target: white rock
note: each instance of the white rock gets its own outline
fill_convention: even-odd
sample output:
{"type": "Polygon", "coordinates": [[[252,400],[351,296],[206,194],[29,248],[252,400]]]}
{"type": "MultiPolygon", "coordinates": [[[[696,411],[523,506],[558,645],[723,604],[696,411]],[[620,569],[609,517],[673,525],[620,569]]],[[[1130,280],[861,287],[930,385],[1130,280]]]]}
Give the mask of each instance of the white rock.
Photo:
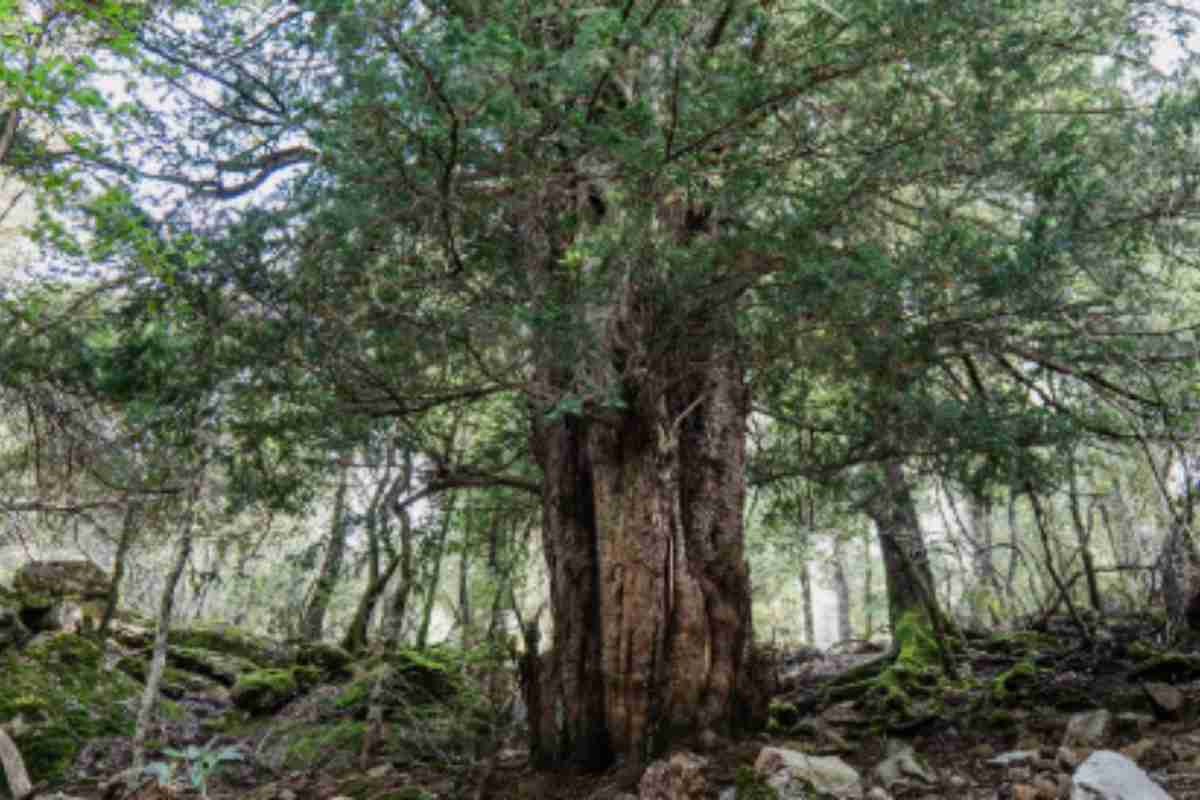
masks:
{"type": "Polygon", "coordinates": [[[1170,796],[1131,760],[1116,752],[1102,750],[1094,753],[1074,772],[1071,784],[1071,800],[1171,800],[1170,796]]]}
{"type": "Polygon", "coordinates": [[[820,794],[828,795],[841,800],[861,800],[863,793],[861,777],[854,769],[836,756],[813,756],[792,750],[765,746],[756,760],[755,769],[780,796],[780,800],[799,800],[808,798],[810,788],[820,794]]]}

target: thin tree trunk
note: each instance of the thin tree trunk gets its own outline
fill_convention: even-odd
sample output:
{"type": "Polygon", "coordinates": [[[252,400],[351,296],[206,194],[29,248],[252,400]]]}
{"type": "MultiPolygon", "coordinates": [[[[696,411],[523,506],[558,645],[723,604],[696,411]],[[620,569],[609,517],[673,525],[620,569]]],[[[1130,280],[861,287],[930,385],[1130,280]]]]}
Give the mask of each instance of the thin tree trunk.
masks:
{"type": "Polygon", "coordinates": [[[874,634],[874,561],[871,546],[871,538],[869,530],[862,536],[863,546],[863,559],[864,569],[863,592],[864,626],[864,638],[869,640],[874,634]]]}
{"type": "Polygon", "coordinates": [[[165,581],[157,621],[151,662],[139,709],[132,743],[133,761],[129,782],[131,788],[138,785],[143,775],[145,766],[145,743],[154,709],[157,703],[163,670],[165,666],[168,635],[173,613],[176,591],[191,555],[193,543],[193,526],[195,514],[195,505],[198,500],[199,486],[198,481],[192,486],[182,518],[175,562],[165,581]]]}
{"type": "Polygon", "coordinates": [[[1097,612],[1103,613],[1104,609],[1092,552],[1090,548],[1090,541],[1094,523],[1094,512],[1089,512],[1086,520],[1082,508],[1075,457],[1072,452],[1069,462],[1068,502],[1072,524],[1074,528],[1083,566],[1090,606],[1097,612]]]}
{"type": "Polygon", "coordinates": [[[455,498],[452,495],[443,511],[436,546],[436,553],[432,567],[432,571],[424,600],[421,619],[416,640],[416,649],[423,649],[427,646],[429,633],[436,602],[437,591],[439,587],[442,566],[445,555],[449,531],[451,525],[455,498]]]}
{"type": "Polygon", "coordinates": [[[995,532],[993,521],[993,507],[991,499],[983,494],[971,492],[967,498],[969,521],[971,532],[972,559],[976,589],[972,597],[972,616],[974,624],[982,628],[990,621],[995,626],[999,621],[994,605],[993,593],[998,596],[1002,591],[996,571],[994,558],[995,532]]]}
{"type": "Polygon", "coordinates": [[[389,469],[379,484],[367,512],[366,527],[369,547],[370,571],[368,585],[361,598],[351,623],[343,639],[342,645],[347,651],[355,652],[366,648],[370,621],[387,585],[398,569],[401,573],[401,584],[397,589],[399,600],[398,615],[403,619],[411,585],[412,567],[411,526],[406,508],[398,504],[399,495],[411,488],[412,466],[411,458],[406,457],[403,472],[395,478],[391,477],[391,461],[394,454],[389,450],[389,469]],[[390,536],[392,515],[400,517],[401,531],[400,551],[391,553],[386,569],[379,569],[381,543],[390,536]]]}
{"type": "Polygon", "coordinates": [[[343,466],[338,487],[335,494],[328,542],[320,573],[310,602],[304,613],[304,619],[301,632],[305,640],[312,642],[321,641],[325,617],[341,572],[348,529],[346,514],[346,499],[349,481],[349,466],[343,466]]]}
{"type": "Polygon", "coordinates": [[[838,605],[837,613],[838,639],[844,642],[854,638],[851,623],[851,603],[850,586],[845,567],[845,559],[844,544],[839,535],[835,533],[833,537],[833,557],[830,563],[836,598],[838,605]]]}
{"type": "Polygon", "coordinates": [[[798,576],[801,592],[801,598],[803,629],[804,640],[809,646],[816,646],[815,624],[810,566],[806,559],[799,567],[798,576]]]}
{"type": "Polygon", "coordinates": [[[474,618],[470,592],[469,578],[470,562],[470,544],[468,540],[469,527],[464,526],[464,539],[460,553],[458,583],[458,620],[460,627],[461,646],[465,649],[471,647],[473,643],[474,618]]]}
{"type": "Polygon", "coordinates": [[[97,639],[103,644],[107,639],[112,623],[120,603],[120,587],[125,574],[128,555],[137,534],[141,507],[139,502],[131,501],[126,508],[117,550],[115,555],[110,586],[104,609],[97,632],[97,639]]]}

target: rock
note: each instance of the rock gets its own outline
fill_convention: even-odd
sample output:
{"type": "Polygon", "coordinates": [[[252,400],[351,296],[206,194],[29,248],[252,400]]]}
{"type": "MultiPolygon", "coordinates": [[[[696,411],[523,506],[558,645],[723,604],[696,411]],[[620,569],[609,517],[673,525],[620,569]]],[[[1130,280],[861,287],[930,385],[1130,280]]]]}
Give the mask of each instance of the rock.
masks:
{"type": "Polygon", "coordinates": [[[706,783],[702,771],[707,762],[705,758],[691,753],[680,752],[672,755],[669,759],[656,761],[646,768],[639,783],[639,800],[702,800],[706,795],[706,783]]]}
{"type": "Polygon", "coordinates": [[[269,714],[281,708],[300,693],[301,687],[294,670],[272,669],[265,669],[247,673],[240,676],[230,691],[230,698],[234,705],[254,715],[262,715],[269,714]]]}
{"type": "Polygon", "coordinates": [[[767,779],[768,785],[779,793],[781,800],[807,798],[810,789],[843,800],[849,798],[857,800],[863,796],[862,782],[858,772],[836,756],[812,756],[796,751],[773,747],[764,747],[755,761],[755,771],[767,779]]]}
{"type": "Polygon", "coordinates": [[[918,760],[911,746],[902,745],[877,766],[875,770],[876,775],[883,786],[890,789],[897,783],[914,781],[930,784],[936,783],[937,779],[928,768],[918,760]]]}
{"type": "Polygon", "coordinates": [[[1151,780],[1143,770],[1127,758],[1116,752],[1102,750],[1094,753],[1076,770],[1071,781],[1071,800],[1171,800],[1170,796],[1159,786],[1151,780]]]}
{"type": "Polygon", "coordinates": [[[1104,708],[1093,711],[1077,713],[1070,718],[1062,745],[1068,747],[1099,747],[1102,743],[1108,732],[1112,717],[1111,713],[1104,708]]]}
{"type": "Polygon", "coordinates": [[[106,598],[112,581],[105,571],[90,561],[84,560],[65,560],[61,561],[31,561],[19,569],[13,579],[13,588],[19,594],[49,595],[55,597],[70,596],[93,600],[106,598]]]}
{"type": "Polygon", "coordinates": [[[875,786],[870,789],[867,794],[865,800],[892,800],[891,795],[886,790],[879,786],[875,786]]]}
{"type": "Polygon", "coordinates": [[[1141,733],[1146,731],[1153,726],[1155,721],[1152,715],[1134,712],[1123,712],[1115,715],[1113,720],[1115,730],[1119,732],[1134,732],[1141,733]]]}
{"type": "Polygon", "coordinates": [[[1012,796],[1013,800],[1040,800],[1039,792],[1037,788],[1028,784],[1017,783],[1012,785],[1012,796]]]}
{"type": "Polygon", "coordinates": [[[68,629],[72,631],[85,630],[98,623],[109,591],[111,581],[107,573],[92,562],[85,560],[64,560],[60,561],[30,561],[20,568],[13,578],[13,588],[19,607],[19,615],[24,625],[34,632],[68,629]]]}
{"type": "Polygon", "coordinates": [[[1020,750],[1016,751],[1011,751],[1000,754],[988,760],[986,763],[992,766],[1007,767],[1017,766],[1027,764],[1033,761],[1040,754],[1035,750],[1020,750]]]}
{"type": "Polygon", "coordinates": [[[20,619],[17,609],[0,604],[0,651],[22,645],[29,637],[29,631],[20,619]]]}
{"type": "Polygon", "coordinates": [[[1073,749],[1066,747],[1059,747],[1056,753],[1056,761],[1059,767],[1068,771],[1074,770],[1083,760],[1082,756],[1073,749]]]}
{"type": "Polygon", "coordinates": [[[1150,700],[1155,714],[1162,718],[1171,719],[1177,718],[1185,702],[1184,694],[1175,687],[1165,683],[1149,682],[1141,686],[1150,700]]]}

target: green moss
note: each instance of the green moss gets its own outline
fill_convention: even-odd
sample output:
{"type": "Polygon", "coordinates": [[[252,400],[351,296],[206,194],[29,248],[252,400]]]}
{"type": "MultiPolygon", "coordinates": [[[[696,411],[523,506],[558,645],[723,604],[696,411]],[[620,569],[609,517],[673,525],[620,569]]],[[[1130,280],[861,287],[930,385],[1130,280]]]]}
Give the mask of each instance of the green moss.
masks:
{"type": "Polygon", "coordinates": [[[178,647],[224,654],[252,663],[256,667],[283,667],[286,662],[279,647],[273,641],[257,636],[235,626],[219,624],[203,624],[181,628],[173,628],[168,635],[169,643],[178,647]]]}
{"type": "Polygon", "coordinates": [[[1035,686],[1038,682],[1039,670],[1031,661],[1026,660],[1017,663],[1010,669],[996,676],[993,680],[991,688],[992,699],[999,704],[1011,704],[1019,701],[1025,697],[1029,689],[1035,686]]]}
{"type": "Polygon", "coordinates": [[[55,781],[86,742],[102,737],[131,735],[141,686],[122,671],[101,669],[102,654],[99,647],[88,638],[70,633],[41,634],[22,651],[0,653],[0,672],[4,681],[0,696],[0,724],[20,717],[24,722],[15,738],[34,782],[55,781]]]}
{"type": "Polygon", "coordinates": [[[362,721],[345,720],[332,725],[316,725],[291,732],[287,751],[285,755],[285,766],[295,768],[311,766],[315,759],[319,758],[327,768],[331,761],[347,760],[352,764],[360,752],[367,725],[362,721]]]}
{"type": "Polygon", "coordinates": [[[775,789],[767,784],[752,768],[743,765],[738,768],[735,775],[735,800],[778,800],[778,794],[775,789]]]}
{"type": "Polygon", "coordinates": [[[236,706],[254,715],[268,714],[280,708],[300,693],[301,685],[297,678],[296,669],[263,669],[241,675],[233,687],[230,694],[231,699],[236,706]]]}

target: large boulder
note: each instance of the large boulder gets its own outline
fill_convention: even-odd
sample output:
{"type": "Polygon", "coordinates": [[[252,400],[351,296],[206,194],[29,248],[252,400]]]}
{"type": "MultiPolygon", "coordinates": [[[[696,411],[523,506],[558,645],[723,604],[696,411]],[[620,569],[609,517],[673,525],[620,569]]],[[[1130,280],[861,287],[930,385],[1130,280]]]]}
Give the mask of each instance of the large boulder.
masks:
{"type": "Polygon", "coordinates": [[[1119,753],[1101,750],[1094,753],[1076,770],[1071,779],[1071,800],[1171,800],[1170,796],[1159,786],[1135,763],[1119,753]]]}
{"type": "Polygon", "coordinates": [[[838,800],[858,800],[863,797],[862,779],[857,771],[836,756],[813,756],[797,751],[775,747],[764,747],[756,760],[755,770],[778,795],[783,800],[798,800],[809,797],[813,791],[822,797],[832,797],[838,800]]]}
{"type": "Polygon", "coordinates": [[[30,561],[19,569],[13,579],[13,593],[19,606],[19,613],[22,623],[33,631],[47,631],[68,628],[74,630],[85,629],[98,623],[112,581],[104,570],[88,560],[30,561]]]}

